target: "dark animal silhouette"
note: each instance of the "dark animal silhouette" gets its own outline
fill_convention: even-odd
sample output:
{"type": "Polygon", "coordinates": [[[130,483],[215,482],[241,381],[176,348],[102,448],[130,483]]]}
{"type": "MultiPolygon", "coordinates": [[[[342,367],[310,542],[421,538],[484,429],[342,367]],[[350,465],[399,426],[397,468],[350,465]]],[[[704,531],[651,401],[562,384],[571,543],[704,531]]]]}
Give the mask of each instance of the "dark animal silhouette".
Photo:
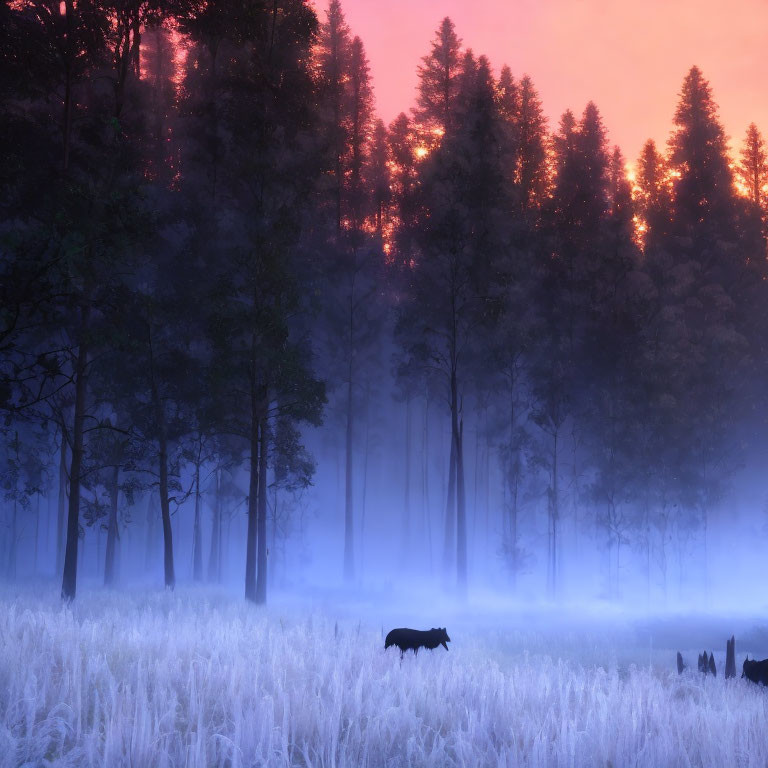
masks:
{"type": "Polygon", "coordinates": [[[743,669],[742,678],[746,678],[755,683],[761,683],[768,686],[768,659],[762,660],[750,660],[746,658],[743,664],[743,669]]]}
{"type": "Polygon", "coordinates": [[[684,663],[681,653],[678,650],[677,655],[677,666],[678,674],[682,674],[687,667],[684,663]]]}
{"type": "Polygon", "coordinates": [[[395,628],[388,633],[385,640],[385,650],[394,645],[400,649],[401,658],[406,650],[411,649],[416,654],[420,648],[427,648],[431,650],[441,645],[448,651],[447,643],[450,639],[445,628],[434,628],[424,631],[407,628],[395,628]]]}

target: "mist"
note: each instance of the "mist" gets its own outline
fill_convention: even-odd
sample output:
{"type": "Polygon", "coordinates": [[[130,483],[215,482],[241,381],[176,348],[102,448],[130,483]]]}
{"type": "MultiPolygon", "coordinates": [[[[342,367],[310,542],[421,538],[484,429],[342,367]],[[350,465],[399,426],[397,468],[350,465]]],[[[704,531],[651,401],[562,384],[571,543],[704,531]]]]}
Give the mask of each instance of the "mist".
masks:
{"type": "Polygon", "coordinates": [[[768,679],[764,546],[768,538],[765,338],[768,331],[768,152],[755,122],[732,152],[711,83],[698,65],[681,72],[665,145],[648,139],[637,159],[624,156],[593,100],[550,121],[534,78],[474,50],[449,17],[438,19],[417,68],[418,90],[389,125],[379,118],[365,42],[350,27],[338,0],[319,10],[306,0],[246,4],[21,0],[0,8],[0,686],[0,763],[11,765],[422,765],[765,764],[763,691],[768,679]]]}

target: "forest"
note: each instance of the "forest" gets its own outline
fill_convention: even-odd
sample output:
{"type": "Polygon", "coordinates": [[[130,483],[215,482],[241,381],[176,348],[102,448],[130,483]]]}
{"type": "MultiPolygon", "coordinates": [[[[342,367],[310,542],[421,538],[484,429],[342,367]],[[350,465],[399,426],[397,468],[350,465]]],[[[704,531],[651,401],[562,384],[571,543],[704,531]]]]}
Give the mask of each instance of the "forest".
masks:
{"type": "Polygon", "coordinates": [[[9,582],[56,578],[63,599],[72,602],[82,579],[112,587],[137,581],[173,589],[177,582],[235,585],[249,602],[266,603],[271,590],[320,585],[383,588],[399,580],[429,584],[461,598],[485,588],[512,598],[632,600],[647,605],[692,597],[706,603],[729,568],[756,583],[765,573],[740,567],[731,543],[753,550],[765,534],[766,456],[768,154],[755,123],[736,142],[727,138],[710,84],[697,65],[683,73],[666,147],[649,140],[635,159],[613,145],[595,102],[549,120],[533,79],[471,49],[447,16],[424,43],[415,98],[389,126],[378,118],[365,44],[349,27],[339,0],[319,9],[307,0],[3,0],[0,17],[0,571],[9,582]]]}

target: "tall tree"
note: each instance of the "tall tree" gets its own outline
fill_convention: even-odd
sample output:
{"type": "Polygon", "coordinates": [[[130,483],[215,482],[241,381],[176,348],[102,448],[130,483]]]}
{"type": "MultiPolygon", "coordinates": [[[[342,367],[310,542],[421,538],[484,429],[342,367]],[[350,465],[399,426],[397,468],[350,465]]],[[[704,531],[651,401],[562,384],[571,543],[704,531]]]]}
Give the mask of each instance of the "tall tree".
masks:
{"type": "Polygon", "coordinates": [[[684,377],[686,393],[681,410],[687,430],[696,469],[696,494],[687,502],[700,520],[703,536],[705,588],[708,584],[708,550],[710,517],[723,496],[734,457],[731,427],[735,397],[748,356],[753,320],[747,319],[756,309],[753,287],[762,268],[764,246],[759,231],[743,227],[742,205],[735,188],[724,131],[709,83],[698,68],[693,67],[684,79],[669,141],[669,163],[674,175],[672,236],[660,245],[675,262],[675,286],[668,289],[672,299],[666,315],[678,317],[678,331],[686,341],[678,360],[679,376],[684,377]]]}
{"type": "Polygon", "coordinates": [[[709,238],[717,232],[721,236],[734,237],[735,196],[732,173],[728,156],[726,135],[720,121],[710,85],[698,67],[693,66],[684,79],[674,117],[674,128],[668,142],[670,168],[674,171],[674,226],[677,234],[698,240],[709,238]]]}
{"type": "MultiPolygon", "coordinates": [[[[345,157],[347,153],[349,124],[346,119],[349,93],[350,51],[351,45],[350,32],[339,0],[330,0],[325,21],[321,26],[318,41],[320,67],[323,75],[323,84],[324,98],[322,103],[326,105],[327,111],[323,119],[331,161],[332,186],[331,191],[335,204],[335,221],[338,232],[342,227],[345,172],[345,157]]],[[[357,73],[362,74],[361,66],[364,61],[364,54],[361,60],[362,46],[358,48],[357,73]]]]}
{"type": "Polygon", "coordinates": [[[418,122],[430,129],[448,133],[454,124],[453,108],[459,91],[458,80],[461,69],[461,41],[456,34],[454,22],[448,17],[444,17],[432,42],[430,52],[422,58],[422,62],[418,67],[419,84],[415,116],[418,122]]]}
{"type": "Polygon", "coordinates": [[[515,178],[520,190],[519,199],[524,210],[529,211],[539,208],[543,203],[548,181],[547,158],[547,121],[543,111],[542,103],[530,77],[526,74],[519,83],[519,108],[518,149],[515,178]]]}
{"type": "Polygon", "coordinates": [[[590,101],[579,122],[569,110],[561,118],[559,130],[553,138],[555,176],[552,198],[547,215],[548,246],[553,257],[546,261],[538,301],[542,309],[542,328],[533,366],[533,392],[536,403],[532,415],[542,434],[538,459],[548,475],[547,502],[548,537],[547,560],[547,591],[552,598],[560,589],[561,534],[563,467],[567,446],[570,450],[573,477],[578,477],[579,446],[577,414],[584,379],[580,373],[591,276],[600,265],[600,233],[609,209],[609,159],[605,129],[597,107],[590,101]]]}
{"type": "Polygon", "coordinates": [[[386,183],[386,132],[379,127],[376,159],[372,158],[373,114],[373,94],[368,61],[359,36],[348,41],[349,33],[338,5],[332,3],[328,13],[328,20],[321,33],[320,63],[325,75],[327,104],[325,112],[333,119],[323,121],[327,143],[334,147],[331,171],[337,175],[334,187],[336,225],[330,233],[324,265],[327,295],[335,297],[325,306],[327,377],[332,387],[337,390],[344,428],[344,544],[343,569],[345,581],[353,580],[355,571],[354,457],[355,417],[359,409],[358,396],[363,372],[381,325],[377,271],[381,262],[367,228],[374,219],[380,232],[385,192],[381,186],[386,183]],[[369,170],[375,161],[378,188],[370,187],[369,170]],[[344,146],[337,144],[343,136],[344,146]]]}
{"type": "Polygon", "coordinates": [[[388,138],[387,128],[382,120],[377,119],[374,124],[368,163],[366,170],[367,184],[372,196],[373,223],[379,240],[384,240],[385,228],[388,229],[388,210],[392,199],[391,186],[391,175],[389,165],[388,138]]]}
{"type": "Polygon", "coordinates": [[[309,279],[301,226],[318,171],[312,137],[317,128],[310,50],[318,25],[313,11],[304,0],[293,0],[278,7],[249,6],[240,9],[222,34],[223,102],[221,125],[229,139],[222,149],[220,185],[228,200],[226,246],[217,265],[207,264],[206,315],[210,348],[210,392],[220,414],[219,430],[240,437],[249,455],[248,526],[246,545],[245,594],[248,599],[261,604],[267,600],[267,488],[269,463],[274,452],[275,418],[317,423],[324,397],[322,385],[313,377],[307,339],[297,320],[304,310],[301,299],[312,292],[299,290],[299,279],[309,279]]]}
{"type": "Polygon", "coordinates": [[[759,218],[764,232],[765,224],[768,213],[768,155],[765,148],[765,142],[759,130],[755,124],[751,123],[747,130],[741,154],[741,162],[738,168],[738,172],[745,187],[755,215],[759,218]]]}
{"type": "Polygon", "coordinates": [[[352,41],[349,52],[348,71],[348,87],[344,118],[348,125],[348,182],[343,184],[346,195],[345,207],[348,212],[351,230],[359,232],[370,212],[371,193],[365,182],[364,171],[370,155],[370,145],[373,127],[373,91],[371,86],[369,65],[362,42],[357,35],[352,41]]]}
{"type": "Polygon", "coordinates": [[[670,235],[673,212],[672,207],[671,182],[665,158],[659,153],[653,140],[648,140],[643,147],[637,166],[637,190],[636,195],[638,215],[642,223],[642,240],[646,248],[653,249],[660,243],[665,241],[670,235]]]}
{"type": "Polygon", "coordinates": [[[462,111],[462,119],[455,133],[449,132],[439,147],[424,161],[422,174],[423,216],[417,233],[418,255],[415,263],[403,263],[404,298],[400,306],[397,334],[406,356],[405,373],[419,368],[434,372],[441,380],[451,419],[451,455],[449,474],[456,478],[456,574],[459,593],[465,592],[467,585],[467,532],[463,442],[463,401],[467,379],[467,366],[476,346],[479,330],[487,320],[488,284],[492,259],[499,248],[505,202],[502,171],[499,161],[500,125],[496,110],[495,87],[487,60],[465,57],[458,102],[462,111]]]}

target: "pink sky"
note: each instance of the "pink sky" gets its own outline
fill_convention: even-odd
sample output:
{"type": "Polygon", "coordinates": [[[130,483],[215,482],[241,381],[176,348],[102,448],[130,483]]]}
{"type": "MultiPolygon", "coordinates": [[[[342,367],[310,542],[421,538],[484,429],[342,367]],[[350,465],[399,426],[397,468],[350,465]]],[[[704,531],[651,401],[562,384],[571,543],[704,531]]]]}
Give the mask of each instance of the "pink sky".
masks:
{"type": "MultiPolygon", "coordinates": [[[[552,127],[562,112],[569,107],[579,115],[589,99],[595,100],[602,114],[612,143],[619,144],[630,162],[636,159],[646,138],[666,142],[680,86],[689,66],[697,64],[711,83],[731,144],[739,148],[748,123],[753,121],[768,135],[768,0],[341,0],[351,31],[363,39],[371,65],[379,115],[387,122],[414,104],[417,64],[428,49],[440,20],[448,14],[454,21],[465,46],[488,56],[497,71],[506,62],[516,77],[528,72],[538,89],[552,127]]],[[[327,0],[316,0],[323,19],[327,0]]]]}

